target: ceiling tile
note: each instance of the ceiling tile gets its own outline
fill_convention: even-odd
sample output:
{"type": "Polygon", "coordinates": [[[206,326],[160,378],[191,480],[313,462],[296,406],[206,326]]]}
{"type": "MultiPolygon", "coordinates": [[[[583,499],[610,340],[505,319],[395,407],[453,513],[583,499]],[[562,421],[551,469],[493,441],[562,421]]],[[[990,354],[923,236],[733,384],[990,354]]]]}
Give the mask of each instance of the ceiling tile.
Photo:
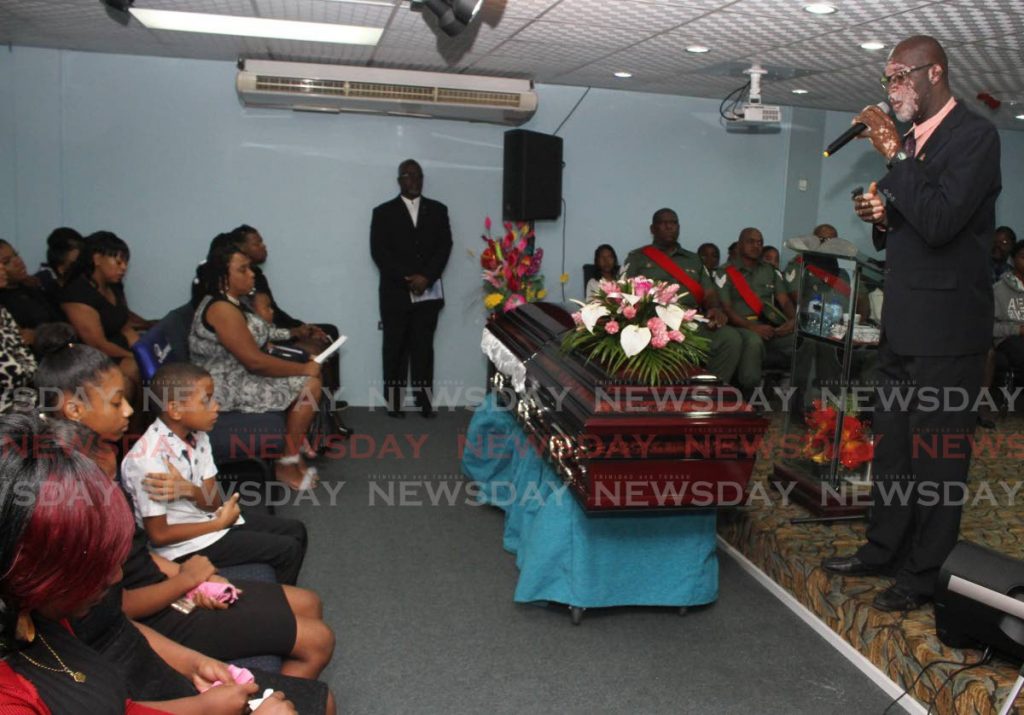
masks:
{"type": "Polygon", "coordinates": [[[823,33],[841,27],[859,25],[930,4],[931,0],[834,0],[832,4],[839,8],[836,13],[829,15],[814,15],[802,9],[810,0],[738,0],[727,8],[728,12],[746,14],[765,17],[796,20],[810,29],[817,28],[823,33]]]}
{"type": "Polygon", "coordinates": [[[907,37],[918,34],[929,34],[943,42],[967,43],[987,38],[995,38],[1019,32],[1022,24],[1021,16],[983,6],[976,7],[951,3],[943,3],[923,7],[879,20],[874,25],[874,29],[892,35],[907,37]]]}
{"type": "Polygon", "coordinates": [[[595,45],[607,48],[611,51],[632,45],[656,33],[652,31],[644,31],[629,33],[617,28],[586,24],[568,24],[556,22],[538,21],[527,25],[516,34],[515,41],[556,44],[595,45]]]}
{"type": "Polygon", "coordinates": [[[614,28],[628,34],[658,32],[667,30],[697,18],[723,4],[717,0],[697,1],[686,3],[661,3],[641,2],[577,0],[563,0],[543,15],[543,21],[579,25],[604,26],[614,28]]]}

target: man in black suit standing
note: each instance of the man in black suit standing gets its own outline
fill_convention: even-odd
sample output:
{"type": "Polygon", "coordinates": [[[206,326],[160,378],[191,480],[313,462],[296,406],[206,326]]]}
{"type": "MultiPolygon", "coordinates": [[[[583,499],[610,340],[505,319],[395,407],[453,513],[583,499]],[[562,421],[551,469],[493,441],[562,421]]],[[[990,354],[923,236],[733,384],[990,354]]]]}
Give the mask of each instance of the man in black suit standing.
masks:
{"type": "Polygon", "coordinates": [[[875,608],[894,611],[915,609],[932,599],[940,566],[956,544],[976,416],[973,406],[980,391],[986,353],[992,344],[993,302],[989,262],[996,199],[1001,190],[999,135],[991,123],[967,110],[949,91],[947,58],[939,42],[928,36],[915,36],[898,43],[889,58],[882,81],[897,119],[914,124],[902,140],[891,119],[877,107],[868,107],[853,120],[867,125],[866,135],[890,167],[887,174],[853,202],[859,218],[872,225],[875,248],[887,250],[881,341],[878,352],[880,387],[873,419],[876,447],[873,465],[873,507],[864,545],[852,556],[827,558],[822,565],[827,571],[844,575],[895,574],[895,584],[875,597],[875,608]],[[905,408],[895,402],[889,410],[879,406],[883,394],[901,392],[915,396],[905,408]],[[927,395],[938,395],[938,407],[927,395]]]}
{"type": "Polygon", "coordinates": [[[424,177],[421,166],[410,158],[399,165],[398,182],[401,195],[374,208],[371,227],[371,254],[380,272],[379,294],[381,319],[383,327],[383,373],[389,416],[404,417],[401,407],[402,393],[410,373],[416,403],[425,418],[437,416],[432,407],[433,339],[440,311],[444,304],[441,277],[453,246],[447,208],[444,204],[421,196],[424,177]]]}

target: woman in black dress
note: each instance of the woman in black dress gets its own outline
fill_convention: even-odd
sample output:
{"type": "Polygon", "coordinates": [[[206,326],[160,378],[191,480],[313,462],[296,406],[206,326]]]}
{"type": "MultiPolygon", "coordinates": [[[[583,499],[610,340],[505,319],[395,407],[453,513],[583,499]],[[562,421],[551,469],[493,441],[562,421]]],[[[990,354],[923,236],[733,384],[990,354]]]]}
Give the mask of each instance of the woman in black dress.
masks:
{"type": "MultiPolygon", "coordinates": [[[[92,649],[68,621],[88,614],[121,579],[121,566],[130,546],[133,519],[123,496],[93,463],[76,452],[60,434],[62,426],[27,415],[0,416],[0,546],[0,711],[46,715],[53,713],[91,713],[95,715],[156,715],[169,712],[240,715],[257,692],[258,685],[218,685],[197,696],[193,685],[211,685],[217,678],[229,683],[232,677],[223,664],[208,658],[181,656],[181,674],[170,672],[179,679],[179,693],[158,703],[132,694],[159,673],[158,669],[131,682],[121,666],[92,649]]],[[[277,693],[255,711],[261,715],[292,715],[296,710],[277,693]]],[[[139,663],[163,663],[135,630],[141,642],[132,657],[139,663]]]]}
{"type": "Polygon", "coordinates": [[[60,295],[60,304],[69,321],[84,343],[93,347],[110,357],[116,362],[129,382],[129,395],[135,394],[140,383],[140,374],[131,347],[139,338],[131,323],[131,315],[125,295],[122,281],[127,271],[130,254],[127,244],[113,233],[102,230],[87,237],[78,259],[68,275],[68,282],[60,295]]]}

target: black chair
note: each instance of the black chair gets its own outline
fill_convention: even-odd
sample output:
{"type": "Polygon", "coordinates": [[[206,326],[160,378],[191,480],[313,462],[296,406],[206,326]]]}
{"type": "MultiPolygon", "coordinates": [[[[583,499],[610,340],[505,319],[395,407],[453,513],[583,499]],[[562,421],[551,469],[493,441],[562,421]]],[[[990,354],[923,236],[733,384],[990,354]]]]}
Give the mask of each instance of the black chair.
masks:
{"type": "Polygon", "coordinates": [[[583,274],[583,285],[585,291],[587,283],[591,280],[599,277],[598,269],[593,263],[589,263],[582,266],[583,274]]]}

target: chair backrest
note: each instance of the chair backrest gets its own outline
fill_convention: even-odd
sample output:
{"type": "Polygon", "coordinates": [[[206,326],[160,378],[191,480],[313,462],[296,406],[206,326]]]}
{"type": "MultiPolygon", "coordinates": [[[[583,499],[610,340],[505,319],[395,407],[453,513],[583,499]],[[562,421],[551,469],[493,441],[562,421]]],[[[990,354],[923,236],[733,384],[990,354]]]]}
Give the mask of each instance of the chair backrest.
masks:
{"type": "Polygon", "coordinates": [[[170,362],[181,362],[189,360],[188,347],[188,336],[191,328],[192,308],[189,303],[171,311],[153,327],[141,336],[137,342],[131,347],[144,382],[149,382],[161,365],[170,362]]]}
{"type": "Polygon", "coordinates": [[[596,266],[593,263],[583,264],[583,282],[584,290],[591,279],[598,277],[598,271],[596,266]]]}

